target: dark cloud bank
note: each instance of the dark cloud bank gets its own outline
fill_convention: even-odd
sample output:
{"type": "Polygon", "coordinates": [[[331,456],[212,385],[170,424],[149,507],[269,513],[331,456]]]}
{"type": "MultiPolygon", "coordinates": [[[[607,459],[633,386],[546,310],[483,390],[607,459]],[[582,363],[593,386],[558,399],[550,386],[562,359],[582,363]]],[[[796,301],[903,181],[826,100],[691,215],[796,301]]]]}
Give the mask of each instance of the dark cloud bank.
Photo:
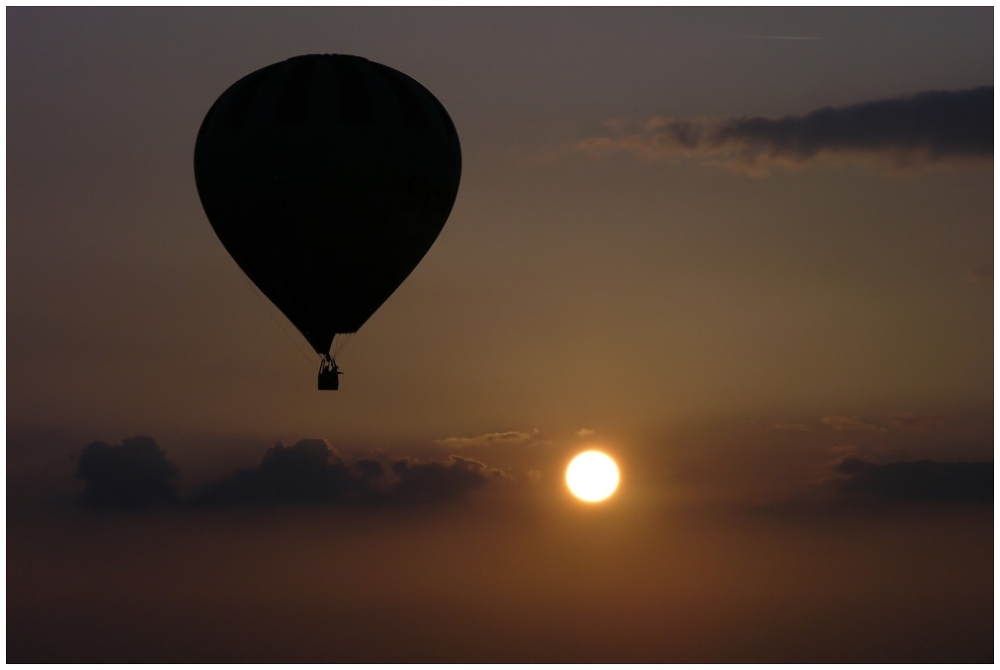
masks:
{"type": "Polygon", "coordinates": [[[936,160],[954,156],[989,157],[993,152],[993,87],[984,87],[965,91],[938,91],[921,93],[911,97],[869,102],[841,108],[826,107],[804,115],[772,119],[757,117],[735,119],[722,124],[708,142],[720,144],[736,141],[746,142],[772,154],[789,155],[797,159],[808,159],[823,150],[844,151],[867,151],[926,152],[927,159],[936,160]]]}
{"type": "Polygon", "coordinates": [[[509,478],[503,471],[491,468],[476,460],[455,456],[440,460],[418,460],[400,457],[382,459],[364,458],[350,462],[343,459],[323,440],[302,440],[291,446],[276,445],[268,450],[257,467],[241,470],[226,478],[203,486],[184,499],[179,496],[178,471],[151,437],[135,437],[114,446],[98,441],[84,448],[79,458],[76,477],[86,485],[82,500],[95,508],[137,510],[176,504],[205,508],[233,505],[268,505],[292,503],[329,504],[409,504],[457,499],[472,491],[509,478]]]}
{"type": "Polygon", "coordinates": [[[78,459],[76,477],[87,485],[82,498],[87,505],[100,508],[143,509],[177,502],[179,472],[152,438],[144,436],[124,439],[122,444],[113,446],[104,442],[95,442],[84,448],[78,459]]]}
{"type": "Polygon", "coordinates": [[[843,107],[824,107],[802,115],[777,118],[759,117],[740,117],[718,120],[655,118],[638,127],[618,124],[618,132],[608,136],[590,138],[577,144],[575,149],[597,155],[622,150],[649,158],[698,157],[720,163],[734,169],[762,168],[772,163],[803,164],[822,154],[881,154],[903,165],[951,160],[991,159],[993,154],[993,86],[954,91],[931,91],[893,99],[870,101],[843,107]]]}
{"type": "MultiPolygon", "coordinates": [[[[140,510],[177,504],[200,509],[230,506],[263,506],[287,504],[350,505],[408,505],[459,500],[471,492],[514,479],[508,472],[490,467],[479,461],[454,455],[438,460],[419,460],[402,457],[361,458],[351,461],[345,460],[323,440],[307,439],[287,447],[279,444],[267,450],[258,466],[238,471],[221,480],[204,485],[183,498],[179,493],[179,472],[151,437],[134,437],[114,446],[99,441],[87,446],[79,457],[76,477],[86,485],[81,500],[94,508],[140,510]]],[[[849,456],[833,464],[835,499],[854,500],[992,503],[994,475],[992,462],[956,462],[920,461],[879,463],[857,456],[849,456]]]]}
{"type": "Polygon", "coordinates": [[[851,456],[840,461],[834,468],[837,473],[847,476],[840,483],[840,490],[847,494],[866,496],[887,500],[942,501],[992,503],[994,496],[993,462],[937,462],[928,460],[879,464],[857,456],[851,456]]]}

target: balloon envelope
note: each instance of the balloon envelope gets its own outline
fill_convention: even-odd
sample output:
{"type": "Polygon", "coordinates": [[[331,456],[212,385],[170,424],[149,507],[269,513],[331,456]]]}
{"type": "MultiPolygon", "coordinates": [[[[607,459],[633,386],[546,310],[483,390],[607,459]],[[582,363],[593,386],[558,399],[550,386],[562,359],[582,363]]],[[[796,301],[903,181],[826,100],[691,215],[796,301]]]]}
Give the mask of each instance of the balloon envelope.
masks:
{"type": "Polygon", "coordinates": [[[319,354],[326,354],[336,333],[355,333],[407,277],[437,238],[454,204],[461,172],[460,144],[453,123],[441,103],[422,85],[396,70],[359,57],[343,55],[305,55],[267,66],[240,79],[221,95],[203,120],[195,148],[195,179],[203,207],[219,239],[246,275],[290,320],[319,354]]]}

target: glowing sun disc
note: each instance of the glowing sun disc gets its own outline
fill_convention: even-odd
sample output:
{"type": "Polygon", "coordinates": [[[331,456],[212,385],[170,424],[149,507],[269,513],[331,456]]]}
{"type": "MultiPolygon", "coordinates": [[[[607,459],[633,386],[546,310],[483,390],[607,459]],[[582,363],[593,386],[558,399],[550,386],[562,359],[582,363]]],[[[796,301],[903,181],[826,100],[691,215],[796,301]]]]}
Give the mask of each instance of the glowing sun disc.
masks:
{"type": "Polygon", "coordinates": [[[571,462],[566,471],[566,483],[573,495],[586,502],[598,502],[604,500],[614,493],[619,483],[619,471],[613,459],[601,451],[591,450],[577,455],[571,462]]]}

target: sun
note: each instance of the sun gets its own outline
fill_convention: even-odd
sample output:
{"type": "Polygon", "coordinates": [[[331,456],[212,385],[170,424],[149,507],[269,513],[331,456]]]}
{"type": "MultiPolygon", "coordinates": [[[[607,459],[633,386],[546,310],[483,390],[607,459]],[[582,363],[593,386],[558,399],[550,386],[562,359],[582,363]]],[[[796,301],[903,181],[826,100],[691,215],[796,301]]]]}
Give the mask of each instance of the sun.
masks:
{"type": "Polygon", "coordinates": [[[566,471],[566,481],[569,489],[576,497],[586,502],[599,502],[605,500],[615,492],[619,482],[619,470],[614,460],[605,453],[595,450],[590,450],[579,454],[571,461],[566,471]]]}

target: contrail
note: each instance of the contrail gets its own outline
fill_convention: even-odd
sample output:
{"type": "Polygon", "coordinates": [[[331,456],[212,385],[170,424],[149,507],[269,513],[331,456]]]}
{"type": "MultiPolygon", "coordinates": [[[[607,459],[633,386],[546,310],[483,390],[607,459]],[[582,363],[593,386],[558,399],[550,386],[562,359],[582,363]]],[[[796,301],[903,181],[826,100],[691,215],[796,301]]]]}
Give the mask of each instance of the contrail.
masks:
{"type": "Polygon", "coordinates": [[[743,39],[781,40],[786,40],[809,41],[822,40],[822,37],[808,36],[743,36],[743,39]]]}

